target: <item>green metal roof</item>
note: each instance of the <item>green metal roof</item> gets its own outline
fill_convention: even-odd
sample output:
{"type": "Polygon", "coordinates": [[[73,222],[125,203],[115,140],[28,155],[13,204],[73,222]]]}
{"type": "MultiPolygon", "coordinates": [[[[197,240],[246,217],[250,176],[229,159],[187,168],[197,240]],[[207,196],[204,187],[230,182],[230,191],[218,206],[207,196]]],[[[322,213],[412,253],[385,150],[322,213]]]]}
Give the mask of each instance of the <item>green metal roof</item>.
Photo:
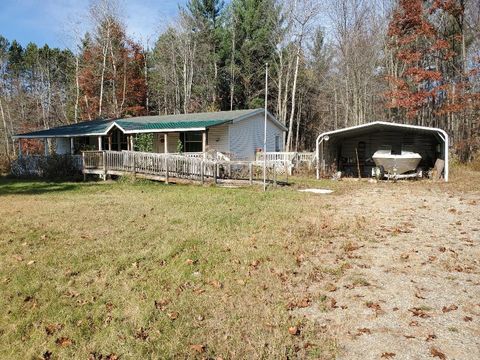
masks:
{"type": "Polygon", "coordinates": [[[177,129],[181,130],[194,129],[205,129],[209,127],[216,126],[232,121],[241,119],[263,111],[263,109],[255,109],[251,110],[241,110],[199,113],[149,116],[144,116],[111,120],[99,120],[89,121],[27,133],[15,135],[14,138],[37,138],[60,137],[72,137],[102,135],[106,135],[112,126],[116,125],[126,133],[145,132],[163,130],[174,131],[177,129]]]}
{"type": "Polygon", "coordinates": [[[177,121],[155,122],[145,122],[141,123],[134,121],[130,121],[122,120],[116,122],[121,128],[127,132],[155,130],[167,130],[184,129],[205,128],[220,125],[231,120],[213,120],[191,121],[177,121]]]}
{"type": "Polygon", "coordinates": [[[27,133],[15,135],[14,137],[19,138],[25,137],[26,138],[34,138],[57,137],[70,137],[90,135],[101,134],[105,132],[113,123],[113,120],[95,120],[91,121],[87,121],[75,124],[68,125],[27,133]]]}

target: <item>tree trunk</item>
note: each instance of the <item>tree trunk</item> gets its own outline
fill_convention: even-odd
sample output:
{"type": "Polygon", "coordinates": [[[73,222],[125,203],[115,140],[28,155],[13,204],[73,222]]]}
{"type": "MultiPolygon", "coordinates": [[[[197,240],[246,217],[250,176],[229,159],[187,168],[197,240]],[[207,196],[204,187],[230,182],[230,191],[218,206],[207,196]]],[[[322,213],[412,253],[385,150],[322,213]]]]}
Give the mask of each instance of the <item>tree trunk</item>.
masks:
{"type": "Polygon", "coordinates": [[[104,88],[104,80],[106,67],[106,63],[108,51],[109,41],[110,43],[109,36],[110,28],[108,24],[107,27],[107,38],[105,39],[105,43],[102,50],[103,58],[102,62],[102,66],[100,82],[99,106],[98,112],[98,116],[101,117],[102,113],[103,98],[104,88]]]}
{"type": "Polygon", "coordinates": [[[79,58],[80,57],[76,56],[75,61],[75,76],[76,90],[76,94],[74,110],[74,122],[77,123],[78,121],[78,111],[80,94],[79,77],[79,58]]]}
{"type": "Polygon", "coordinates": [[[231,74],[230,85],[230,110],[233,110],[234,95],[235,85],[235,57],[236,45],[235,41],[236,39],[235,24],[233,28],[232,41],[232,46],[231,63],[230,70],[231,74]]]}
{"type": "Polygon", "coordinates": [[[0,97],[0,114],[2,118],[3,123],[5,140],[6,152],[7,156],[9,156],[10,155],[10,151],[9,140],[7,124],[6,120],[2,103],[2,99],[0,97]]]}
{"type": "Polygon", "coordinates": [[[291,148],[293,126],[295,111],[296,90],[297,84],[298,72],[299,68],[300,54],[301,40],[298,45],[298,47],[296,57],[296,63],[295,67],[294,80],[292,90],[292,95],[291,110],[288,131],[286,149],[287,152],[289,152],[291,148]]]}

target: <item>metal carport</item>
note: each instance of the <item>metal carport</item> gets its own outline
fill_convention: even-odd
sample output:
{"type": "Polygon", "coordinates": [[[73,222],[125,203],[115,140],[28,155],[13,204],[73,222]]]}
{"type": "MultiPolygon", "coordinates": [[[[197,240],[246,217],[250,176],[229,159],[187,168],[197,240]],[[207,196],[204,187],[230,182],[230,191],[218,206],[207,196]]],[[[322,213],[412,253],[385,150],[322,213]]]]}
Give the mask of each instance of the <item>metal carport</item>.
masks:
{"type": "MultiPolygon", "coordinates": [[[[443,129],[428,127],[377,121],[369,123],[336,130],[323,133],[318,136],[316,142],[317,176],[317,180],[320,176],[320,172],[325,170],[330,166],[343,166],[348,169],[348,157],[351,155],[353,144],[362,142],[365,147],[365,158],[368,159],[377,149],[380,144],[407,144],[422,154],[423,167],[432,167],[437,158],[445,160],[444,173],[444,180],[448,181],[449,166],[448,151],[448,135],[443,129]]],[[[366,170],[370,165],[366,164],[366,170]]]]}

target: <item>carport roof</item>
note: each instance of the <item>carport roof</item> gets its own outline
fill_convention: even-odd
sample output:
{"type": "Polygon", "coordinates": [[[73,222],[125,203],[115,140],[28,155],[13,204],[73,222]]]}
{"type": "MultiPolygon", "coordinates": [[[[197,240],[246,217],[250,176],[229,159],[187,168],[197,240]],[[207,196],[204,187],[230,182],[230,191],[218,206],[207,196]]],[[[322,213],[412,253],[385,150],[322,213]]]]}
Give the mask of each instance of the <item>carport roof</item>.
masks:
{"type": "MultiPolygon", "coordinates": [[[[111,120],[97,120],[62,126],[49,129],[15,135],[14,138],[44,138],[67,137],[94,136],[101,136],[105,135],[115,126],[125,133],[130,134],[146,132],[167,132],[204,130],[211,127],[234,121],[238,121],[263,112],[263,109],[251,109],[247,110],[241,110],[199,113],[167,115],[148,116],[144,116],[111,120]]],[[[272,120],[280,127],[286,131],[285,127],[269,114],[272,120]]]]}
{"type": "Polygon", "coordinates": [[[325,136],[333,136],[337,137],[350,136],[364,133],[373,130],[378,130],[391,128],[407,131],[415,131],[419,132],[439,134],[443,141],[448,138],[447,134],[444,130],[437,128],[420,126],[416,125],[403,124],[380,121],[376,121],[374,122],[368,123],[350,127],[335,130],[323,133],[319,135],[318,139],[325,138],[325,136]]]}

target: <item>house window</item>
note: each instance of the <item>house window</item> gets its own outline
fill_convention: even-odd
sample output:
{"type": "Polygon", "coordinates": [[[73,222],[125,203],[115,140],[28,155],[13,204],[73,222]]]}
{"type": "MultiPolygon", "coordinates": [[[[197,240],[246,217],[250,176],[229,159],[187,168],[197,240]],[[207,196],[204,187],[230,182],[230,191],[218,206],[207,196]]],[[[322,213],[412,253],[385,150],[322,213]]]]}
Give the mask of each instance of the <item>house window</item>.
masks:
{"type": "Polygon", "coordinates": [[[281,136],[277,135],[275,137],[275,152],[280,152],[280,137],[281,136]]]}
{"type": "Polygon", "coordinates": [[[202,139],[202,133],[200,132],[185,132],[182,137],[183,149],[184,152],[202,152],[203,148],[202,139]]]}

